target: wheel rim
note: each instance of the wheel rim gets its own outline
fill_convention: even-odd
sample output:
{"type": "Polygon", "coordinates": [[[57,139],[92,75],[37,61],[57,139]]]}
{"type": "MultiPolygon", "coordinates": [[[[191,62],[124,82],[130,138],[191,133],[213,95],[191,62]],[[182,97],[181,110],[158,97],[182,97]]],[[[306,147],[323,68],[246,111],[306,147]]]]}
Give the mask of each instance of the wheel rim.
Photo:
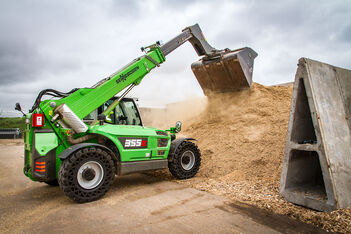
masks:
{"type": "Polygon", "coordinates": [[[93,189],[97,187],[101,182],[103,178],[104,174],[103,168],[102,168],[101,164],[95,161],[90,161],[85,163],[80,167],[78,171],[77,178],[78,183],[82,188],[87,189],[93,189]]]}
{"type": "Polygon", "coordinates": [[[182,154],[181,159],[181,163],[182,167],[184,170],[188,170],[192,169],[193,165],[194,167],[195,161],[195,156],[193,152],[189,150],[187,151],[186,151],[182,154]]]}

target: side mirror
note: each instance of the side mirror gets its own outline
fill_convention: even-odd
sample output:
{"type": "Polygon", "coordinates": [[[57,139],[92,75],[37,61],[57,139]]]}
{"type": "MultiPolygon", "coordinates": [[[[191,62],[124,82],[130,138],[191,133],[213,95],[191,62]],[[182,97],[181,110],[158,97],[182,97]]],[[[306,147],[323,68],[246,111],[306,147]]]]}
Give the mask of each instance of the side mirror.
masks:
{"type": "Polygon", "coordinates": [[[25,117],[25,115],[21,108],[20,103],[16,103],[15,106],[15,110],[20,111],[25,117]]]}
{"type": "Polygon", "coordinates": [[[20,104],[21,103],[16,103],[15,106],[15,110],[22,112],[22,110],[20,104]]]}
{"type": "Polygon", "coordinates": [[[179,121],[177,121],[175,127],[175,131],[174,129],[175,133],[179,133],[181,130],[182,123],[179,121]]]}

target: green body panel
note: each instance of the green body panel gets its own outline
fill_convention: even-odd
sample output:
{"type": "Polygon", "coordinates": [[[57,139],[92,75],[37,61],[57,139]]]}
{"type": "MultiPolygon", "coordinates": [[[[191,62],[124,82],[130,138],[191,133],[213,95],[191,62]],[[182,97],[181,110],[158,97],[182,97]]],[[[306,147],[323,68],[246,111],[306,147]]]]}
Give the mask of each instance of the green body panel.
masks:
{"type": "MultiPolygon", "coordinates": [[[[161,135],[157,135],[155,131],[163,131],[154,128],[128,125],[112,125],[107,124],[100,126],[93,126],[89,131],[89,133],[97,134],[106,137],[114,143],[119,150],[121,162],[137,161],[146,160],[167,159],[169,152],[171,141],[171,137],[169,133],[167,136],[161,135]],[[130,137],[147,138],[148,142],[147,148],[141,149],[124,149],[118,138],[120,137],[130,137]],[[157,140],[163,138],[168,140],[167,146],[163,147],[158,147],[157,140]],[[158,155],[158,151],[164,151],[163,155],[158,155]]],[[[33,128],[27,133],[35,137],[35,146],[34,146],[41,156],[45,156],[52,149],[56,148],[56,177],[62,162],[59,156],[66,148],[64,145],[58,145],[58,136],[54,133],[34,133],[33,128]]],[[[25,147],[27,156],[32,155],[32,143],[26,144],[25,147]]],[[[31,167],[31,157],[28,157],[24,167],[31,167]]],[[[35,180],[32,176],[32,172],[29,168],[26,175],[35,181],[35,180]]],[[[97,143],[96,139],[92,139],[86,142],[97,143]]],[[[25,140],[28,139],[26,133],[25,140]]]]}
{"type": "MultiPolygon", "coordinates": [[[[26,114],[25,118],[31,121],[25,124],[24,143],[25,143],[24,150],[25,148],[24,157],[24,166],[23,170],[25,175],[29,177],[31,180],[36,181],[36,180],[32,175],[32,158],[34,149],[36,149],[40,156],[46,156],[49,151],[57,147],[56,151],[56,155],[58,155],[66,148],[63,146],[58,144],[60,140],[54,132],[35,134],[34,131],[37,130],[51,130],[50,125],[46,121],[43,128],[32,128],[31,123],[32,114],[26,114]],[[59,152],[58,149],[63,149],[59,152]]],[[[57,174],[61,164],[61,160],[56,156],[56,172],[57,174]]]]}
{"type": "MultiPolygon", "coordinates": [[[[62,104],[66,104],[80,119],[82,119],[115,95],[123,90],[131,84],[138,85],[147,73],[157,66],[155,63],[160,64],[164,62],[165,58],[157,45],[148,51],[146,55],[134,60],[126,66],[103,81],[93,88],[82,88],[76,91],[67,97],[56,100],[45,100],[41,102],[38,109],[33,112],[34,113],[44,113],[44,126],[40,128],[31,127],[32,113],[28,114],[26,116],[26,127],[24,139],[25,143],[25,157],[24,174],[34,181],[32,169],[34,147],[42,157],[46,156],[49,151],[56,148],[56,178],[62,162],[59,156],[66,149],[71,146],[67,140],[68,129],[61,128],[57,121],[50,122],[54,115],[54,109],[62,104]],[[53,133],[35,133],[36,130],[44,130],[42,129],[53,130],[53,133]],[[54,106],[50,105],[53,101],[56,105],[54,106]],[[35,137],[35,145],[32,144],[35,137]]],[[[157,135],[156,131],[163,131],[153,128],[140,126],[124,125],[115,125],[105,124],[103,125],[94,125],[89,127],[87,132],[73,137],[79,137],[88,134],[100,135],[108,139],[114,143],[119,150],[121,162],[148,160],[167,159],[169,152],[171,141],[171,134],[164,131],[166,135],[157,135]],[[119,137],[138,138],[147,138],[147,148],[125,149],[119,139],[119,137]],[[166,146],[162,147],[158,147],[158,138],[165,138],[168,142],[166,146]]],[[[87,141],[87,142],[98,143],[96,138],[87,141]]]]}
{"type": "Polygon", "coordinates": [[[57,147],[58,145],[58,139],[55,133],[42,133],[38,134],[35,134],[35,147],[38,152],[41,155],[39,156],[44,156],[51,150],[57,147]]]}
{"type": "Polygon", "coordinates": [[[117,147],[120,153],[121,161],[123,162],[143,160],[164,159],[168,157],[171,139],[170,135],[166,136],[156,134],[156,130],[161,131],[154,128],[144,127],[140,126],[120,125],[103,125],[101,126],[95,126],[91,128],[90,132],[104,136],[111,140],[117,147]],[[118,137],[133,137],[148,138],[148,143],[147,148],[143,149],[124,149],[121,143],[118,139],[118,137]],[[164,138],[168,139],[168,143],[166,147],[157,147],[157,139],[164,138]],[[159,156],[158,153],[159,150],[165,150],[164,154],[159,156]],[[149,156],[146,154],[149,153],[149,156]]]}
{"type": "Polygon", "coordinates": [[[131,125],[112,125],[106,124],[101,126],[99,125],[94,126],[90,128],[89,133],[102,133],[102,132],[113,135],[124,136],[141,136],[139,137],[148,136],[157,136],[156,133],[156,128],[147,127],[131,125]]]}

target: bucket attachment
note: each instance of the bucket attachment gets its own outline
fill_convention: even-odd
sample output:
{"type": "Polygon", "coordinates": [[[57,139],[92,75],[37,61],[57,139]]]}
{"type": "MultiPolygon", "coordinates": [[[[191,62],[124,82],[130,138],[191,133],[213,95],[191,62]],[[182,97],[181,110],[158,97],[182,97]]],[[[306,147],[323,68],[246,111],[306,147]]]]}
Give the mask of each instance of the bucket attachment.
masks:
{"type": "Polygon", "coordinates": [[[221,93],[234,91],[245,88],[250,88],[252,81],[252,76],[254,60],[257,56],[257,53],[249,47],[233,50],[235,51],[226,50],[222,52],[216,57],[208,57],[206,56],[191,65],[192,70],[205,94],[207,96],[213,93],[221,93]]]}

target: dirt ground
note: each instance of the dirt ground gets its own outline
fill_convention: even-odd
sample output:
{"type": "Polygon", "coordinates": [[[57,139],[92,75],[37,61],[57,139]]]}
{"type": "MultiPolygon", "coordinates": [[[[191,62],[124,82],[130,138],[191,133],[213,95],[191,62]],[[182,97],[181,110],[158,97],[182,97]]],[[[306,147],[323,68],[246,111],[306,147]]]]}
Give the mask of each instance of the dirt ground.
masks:
{"type": "Polygon", "coordinates": [[[281,215],[277,215],[257,208],[240,203],[234,203],[229,199],[222,196],[215,195],[166,180],[142,174],[135,174],[116,178],[109,192],[100,200],[91,203],[79,204],[75,203],[65,196],[58,186],[54,187],[41,183],[32,182],[22,174],[23,160],[23,143],[19,140],[0,140],[0,233],[326,233],[322,230],[281,215]]]}
{"type": "MultiPolygon", "coordinates": [[[[178,182],[191,187],[216,194],[225,196],[233,201],[240,202],[258,207],[277,214],[283,214],[324,229],[331,232],[351,233],[351,209],[341,209],[330,213],[326,212],[319,212],[286,202],[279,192],[280,178],[286,138],[292,91],[292,86],[276,86],[266,87],[255,83],[251,89],[229,94],[213,95],[201,103],[197,98],[195,102],[184,102],[176,108],[168,110],[168,125],[173,125],[174,120],[179,119],[183,121],[183,134],[198,139],[197,143],[202,152],[202,165],[198,174],[194,179],[178,182]]],[[[162,177],[166,176],[171,180],[173,179],[166,170],[161,172],[153,173],[162,177]]],[[[164,123],[163,119],[159,121],[164,123]]]]}

